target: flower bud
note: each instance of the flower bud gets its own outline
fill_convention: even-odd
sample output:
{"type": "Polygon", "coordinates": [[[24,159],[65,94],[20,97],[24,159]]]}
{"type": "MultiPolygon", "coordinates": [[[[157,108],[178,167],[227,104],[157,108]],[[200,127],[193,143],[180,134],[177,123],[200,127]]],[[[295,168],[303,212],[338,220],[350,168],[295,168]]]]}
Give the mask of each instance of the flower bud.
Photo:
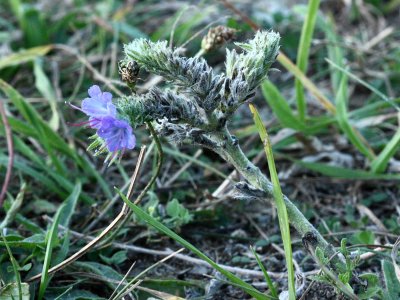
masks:
{"type": "Polygon", "coordinates": [[[227,27],[220,25],[221,26],[214,27],[209,30],[207,34],[203,38],[201,46],[204,51],[207,52],[220,48],[225,43],[233,39],[237,30],[227,27]]]}

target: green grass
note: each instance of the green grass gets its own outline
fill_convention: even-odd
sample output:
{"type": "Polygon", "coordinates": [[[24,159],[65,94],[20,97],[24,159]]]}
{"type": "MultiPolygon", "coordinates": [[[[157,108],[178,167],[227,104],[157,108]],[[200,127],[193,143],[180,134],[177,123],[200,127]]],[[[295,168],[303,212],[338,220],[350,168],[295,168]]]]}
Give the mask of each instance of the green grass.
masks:
{"type": "MultiPolygon", "coordinates": [[[[303,24],[297,56],[297,67],[304,73],[306,73],[308,65],[310,48],[319,6],[321,0],[310,0],[308,4],[308,11],[303,24]]],[[[304,123],[307,113],[307,106],[304,92],[304,88],[301,82],[297,78],[295,83],[298,111],[299,119],[304,123]]]]}
{"type": "Polygon", "coordinates": [[[264,278],[267,284],[271,294],[274,298],[278,299],[278,293],[276,288],[273,283],[271,278],[268,274],[264,266],[256,252],[253,247],[251,247],[251,251],[252,251],[254,256],[256,259],[258,265],[262,271],[264,275],[264,278]]]}
{"type": "MultiPolygon", "coordinates": [[[[399,158],[400,136],[398,116],[400,101],[400,63],[396,29],[367,51],[362,50],[364,44],[379,35],[378,28],[370,25],[369,20],[382,21],[392,27],[400,1],[355,1],[349,10],[333,10],[330,4],[312,0],[305,6],[279,7],[278,11],[265,11],[261,3],[249,2],[249,10],[242,10],[239,4],[232,2],[241,12],[258,11],[250,19],[268,29],[279,31],[282,37],[281,54],[275,67],[281,72],[271,72],[252,101],[259,110],[256,126],[244,106],[228,125],[247,155],[263,170],[268,169],[273,182],[278,212],[279,228],[275,224],[267,207],[253,199],[249,202],[232,199],[230,192],[233,184],[243,178],[231,173],[234,169],[211,151],[204,149],[199,157],[192,158],[198,149],[189,145],[176,147],[163,139],[165,162],[155,184],[140,206],[130,206],[136,213],[107,244],[94,248],[79,260],[53,275],[48,274],[49,269],[81,249],[87,242],[80,234],[93,238],[114,220],[123,203],[113,188],[127,186],[136,163],[138,150],[128,151],[120,161],[107,168],[103,164],[104,157],[86,151],[91,130],[70,125],[84,121],[84,116],[64,103],[68,101],[78,106],[92,84],[98,84],[103,89],[128,93],[117,75],[117,63],[122,54],[123,45],[138,37],[172,40],[175,46],[184,45],[184,55],[193,56],[199,51],[203,34],[195,35],[215,21],[238,29],[237,41],[242,41],[254,35],[248,23],[224,5],[205,0],[192,5],[184,1],[178,5],[147,0],[130,5],[125,1],[79,1],[52,3],[41,1],[10,0],[0,3],[0,44],[4,45],[0,59],[0,100],[5,107],[14,145],[14,166],[4,205],[0,210],[0,297],[51,299],[109,297],[134,261],[136,265],[124,282],[137,282],[140,271],[150,269],[140,286],[185,298],[187,291],[203,298],[211,279],[194,274],[193,270],[201,270],[219,278],[222,285],[216,292],[218,296],[242,298],[277,299],[282,289],[288,289],[292,300],[295,292],[291,248],[307,256],[299,236],[290,235],[282,199],[282,191],[293,197],[299,209],[335,244],[335,237],[344,234],[356,242],[361,238],[352,232],[364,231],[372,237],[375,224],[369,216],[361,216],[355,203],[365,205],[388,229],[385,243],[393,244],[400,231],[392,200],[397,199],[399,174],[395,173],[399,158]],[[173,257],[165,266],[153,252],[168,248],[177,249],[181,245],[189,250],[182,255],[195,255],[210,265],[209,269],[173,257]],[[221,264],[248,271],[260,270],[256,278],[231,273],[221,268],[221,264]],[[185,213],[187,222],[174,219],[167,211],[172,203],[185,213]],[[271,241],[279,242],[280,230],[287,264],[270,245],[271,241]],[[339,153],[351,159],[351,166],[331,159],[330,154],[339,153]],[[123,244],[150,250],[147,254],[119,248],[123,244]],[[265,123],[273,145],[257,143],[259,133],[263,141],[268,140],[265,128],[265,123]],[[185,168],[169,187],[164,184],[184,166],[185,168]],[[24,282],[38,273],[42,279],[35,284],[24,282]],[[246,214],[259,226],[257,231],[247,223],[246,214]],[[217,197],[211,196],[225,180],[226,184],[217,197]],[[270,239],[260,238],[258,230],[263,231],[270,239]],[[225,275],[222,279],[209,270],[214,270],[225,275]],[[362,12],[367,12],[371,18],[363,18],[362,12]],[[321,153],[325,154],[321,160],[314,160],[321,153]],[[261,282],[265,285],[255,287],[251,284],[261,282]],[[251,252],[249,241],[255,245],[251,252]]],[[[373,271],[378,283],[370,282],[371,288],[379,288],[376,299],[398,299],[399,284],[388,252],[380,252],[357,267],[361,273],[373,271]]],[[[141,192],[157,170],[157,153],[155,147],[148,147],[148,153],[133,193],[132,200],[141,192]]],[[[224,48],[205,54],[204,58],[220,73],[224,70],[224,48]]],[[[3,182],[10,156],[4,137],[0,142],[0,182],[3,182]]],[[[135,128],[138,146],[152,144],[146,128],[135,128]]],[[[141,71],[138,85],[147,84],[149,77],[141,71]]],[[[135,290],[140,300],[150,296],[145,291],[135,290]]],[[[0,137],[5,136],[5,127],[0,117],[0,137]]],[[[361,253],[374,250],[350,245],[361,253]]],[[[299,260],[302,269],[306,262],[299,260]]]]}
{"type": "Polygon", "coordinates": [[[8,244],[3,234],[1,232],[1,236],[3,240],[4,244],[6,248],[7,254],[8,254],[12,265],[12,269],[14,273],[16,285],[17,285],[18,293],[18,298],[21,300],[22,300],[23,297],[22,288],[21,276],[19,271],[19,267],[18,263],[14,257],[8,244]]]}
{"type": "Polygon", "coordinates": [[[282,237],[284,248],[288,275],[289,297],[290,300],[296,300],[296,293],[294,281],[294,270],[292,260],[293,259],[288,215],[286,208],[275,165],[275,161],[273,156],[271,142],[257,109],[250,103],[250,109],[253,115],[253,118],[261,139],[267,159],[271,181],[273,186],[273,194],[278,215],[279,225],[282,237]]]}

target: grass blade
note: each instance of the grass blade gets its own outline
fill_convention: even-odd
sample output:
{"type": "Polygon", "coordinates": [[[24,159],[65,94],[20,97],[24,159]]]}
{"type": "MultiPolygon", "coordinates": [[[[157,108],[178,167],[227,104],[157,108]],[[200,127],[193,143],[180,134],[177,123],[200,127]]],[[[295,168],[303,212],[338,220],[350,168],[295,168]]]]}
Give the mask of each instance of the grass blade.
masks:
{"type": "MultiPolygon", "coordinates": [[[[344,61],[344,57],[342,49],[338,46],[339,42],[336,32],[334,21],[331,17],[325,18],[322,16],[318,16],[317,21],[318,25],[322,28],[328,41],[327,49],[329,60],[333,61],[342,66],[344,61]]],[[[341,76],[341,72],[330,65],[329,67],[330,73],[332,90],[335,91],[339,90],[341,76]]]]}
{"type": "Polygon", "coordinates": [[[358,150],[370,160],[373,160],[375,157],[375,155],[370,147],[366,145],[365,139],[353,128],[349,121],[347,110],[347,96],[348,98],[347,88],[348,84],[347,77],[344,73],[340,82],[339,89],[336,96],[336,101],[337,113],[336,115],[339,125],[350,141],[358,150]]]}
{"type": "Polygon", "coordinates": [[[295,163],[303,167],[308,169],[330,177],[346,179],[357,180],[400,180],[400,174],[375,174],[372,172],[361,170],[349,169],[341,167],[333,166],[322,163],[316,163],[294,160],[295,163]]]}
{"type": "Polygon", "coordinates": [[[225,179],[228,177],[223,173],[217,169],[206,163],[198,159],[196,159],[177,150],[174,150],[166,147],[162,150],[166,153],[170,155],[182,158],[202,167],[209,170],[215,174],[225,179]]]}
{"type": "Polygon", "coordinates": [[[59,127],[60,123],[60,119],[57,107],[57,99],[56,94],[50,82],[43,69],[42,65],[42,61],[39,59],[35,59],[34,65],[35,85],[36,87],[48,102],[52,111],[52,115],[50,121],[48,122],[50,127],[55,131],[57,131],[59,127]]]}
{"type": "Polygon", "coordinates": [[[47,240],[46,246],[46,250],[44,262],[41,275],[38,298],[39,300],[43,299],[46,289],[51,278],[48,272],[51,262],[53,250],[57,241],[58,227],[60,220],[60,218],[66,206],[64,202],[60,207],[56,213],[54,220],[48,233],[46,238],[47,240]]]}
{"type": "Polygon", "coordinates": [[[315,97],[326,110],[333,114],[337,113],[336,112],[336,108],[326,96],[322,94],[320,90],[316,86],[291,60],[285,55],[281,51],[277,59],[281,64],[299,80],[302,82],[303,86],[309,90],[311,94],[315,97]]]}
{"type": "Polygon", "coordinates": [[[290,232],[288,216],[279,181],[275,166],[270,140],[257,109],[252,104],[248,104],[253,115],[253,118],[263,144],[267,159],[273,188],[273,193],[277,209],[279,224],[283,242],[288,273],[289,300],[296,300],[296,295],[294,279],[294,270],[292,262],[292,253],[290,232]]]}
{"type": "Polygon", "coordinates": [[[69,196],[64,202],[63,205],[63,209],[60,215],[60,217],[59,224],[66,228],[70,228],[69,227],[70,220],[75,211],[75,208],[79,198],[81,191],[81,184],[79,181],[75,186],[72,192],[69,196]]]}
{"type": "Polygon", "coordinates": [[[400,145],[400,129],[398,129],[396,133],[389,142],[384,148],[378,156],[373,160],[371,164],[371,168],[374,173],[380,173],[384,172],[390,159],[395,154],[398,149],[400,145]]]}
{"type": "Polygon", "coordinates": [[[45,46],[41,46],[35,47],[15,53],[0,59],[0,70],[7,67],[14,66],[31,61],[40,56],[46,55],[53,47],[52,45],[47,45],[45,46]]]}
{"type": "Polygon", "coordinates": [[[265,280],[271,293],[271,295],[277,299],[278,299],[278,293],[272,281],[265,268],[258,255],[252,246],[250,248],[254,255],[258,264],[264,275],[265,280]]]}
{"type": "Polygon", "coordinates": [[[390,261],[384,260],[382,260],[382,269],[384,277],[384,282],[386,287],[385,296],[384,294],[385,299],[392,300],[399,299],[400,295],[400,283],[396,275],[395,269],[393,265],[390,261]]]}
{"type": "MultiPolygon", "coordinates": [[[[298,48],[297,59],[297,65],[300,70],[304,73],[306,73],[308,65],[309,51],[314,30],[317,15],[320,2],[320,0],[310,0],[308,5],[308,9],[306,17],[303,25],[300,39],[300,43],[298,48]]],[[[306,103],[304,93],[304,89],[302,84],[300,80],[296,78],[295,84],[296,90],[296,94],[299,116],[300,120],[304,122],[306,114],[306,103]]]]}
{"type": "Polygon", "coordinates": [[[13,270],[15,275],[16,281],[17,286],[18,290],[19,299],[22,300],[22,294],[23,296],[22,290],[21,279],[19,271],[19,267],[18,263],[13,256],[10,248],[3,234],[1,232],[1,236],[3,240],[5,246],[9,255],[13,270]]]}
{"type": "Polygon", "coordinates": [[[138,218],[144,221],[162,233],[168,236],[174,240],[187,249],[191,251],[202,259],[208,263],[215,269],[221,273],[231,281],[236,284],[240,287],[250,295],[256,299],[266,299],[266,295],[263,294],[247,283],[243,281],[230,272],[225,270],[198,249],[193,245],[181,237],[161,223],[146,213],[141,209],[126,198],[124,194],[117,190],[120,196],[123,200],[130,208],[134,212],[138,218]]]}
{"type": "Polygon", "coordinates": [[[382,99],[388,103],[398,111],[400,111],[400,108],[393,99],[390,99],[385,95],[377,89],[365,81],[353,74],[349,71],[338,65],[332,61],[328,59],[326,59],[328,63],[348,76],[362,85],[370,90],[382,99]]]}
{"type": "Polygon", "coordinates": [[[262,83],[261,89],[264,97],[273,111],[276,116],[282,124],[283,126],[291,128],[297,130],[304,131],[305,129],[304,123],[300,121],[293,113],[292,110],[285,99],[273,83],[267,80],[262,83]]]}

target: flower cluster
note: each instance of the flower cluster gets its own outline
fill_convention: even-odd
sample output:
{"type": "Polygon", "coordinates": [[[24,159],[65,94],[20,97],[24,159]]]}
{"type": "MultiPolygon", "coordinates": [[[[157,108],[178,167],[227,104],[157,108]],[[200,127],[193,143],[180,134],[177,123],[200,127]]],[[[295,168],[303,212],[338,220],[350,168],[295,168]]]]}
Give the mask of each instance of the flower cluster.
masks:
{"type": "MultiPolygon", "coordinates": [[[[132,127],[124,120],[118,118],[116,106],[112,102],[112,94],[108,92],[102,92],[98,85],[94,85],[88,89],[89,98],[85,98],[82,102],[81,108],[73,106],[84,113],[89,117],[89,121],[83,124],[89,124],[90,127],[97,129],[97,136],[101,138],[103,142],[102,145],[106,147],[109,152],[115,155],[120,151],[127,149],[133,149],[136,143],[136,139],[133,133],[132,127]]],[[[96,145],[100,143],[95,142],[96,145]]]]}
{"type": "Polygon", "coordinates": [[[255,38],[245,43],[235,43],[243,50],[240,54],[234,50],[227,50],[226,73],[216,73],[203,58],[195,57],[190,58],[182,56],[179,50],[168,47],[167,42],[154,42],[144,39],[137,39],[124,46],[125,61],[133,60],[140,67],[151,73],[162,76],[174,86],[172,90],[166,91],[159,89],[153,89],[142,95],[132,95],[117,104],[125,119],[136,125],[140,125],[144,120],[151,121],[157,121],[159,133],[172,138],[179,144],[183,140],[200,140],[199,132],[203,131],[202,141],[209,140],[207,136],[224,129],[238,107],[250,99],[255,95],[255,90],[265,78],[279,51],[279,34],[272,31],[261,31],[256,33],[255,38]],[[197,135],[186,136],[190,132],[195,132],[197,135]],[[181,130],[183,125],[186,130],[181,130]]]}

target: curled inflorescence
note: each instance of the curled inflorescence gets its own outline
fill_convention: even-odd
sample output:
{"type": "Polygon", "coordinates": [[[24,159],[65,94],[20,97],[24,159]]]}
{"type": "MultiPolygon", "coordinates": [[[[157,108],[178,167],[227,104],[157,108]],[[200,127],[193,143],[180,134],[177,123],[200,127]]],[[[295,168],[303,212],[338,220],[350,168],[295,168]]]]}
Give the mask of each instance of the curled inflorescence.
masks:
{"type": "MultiPolygon", "coordinates": [[[[121,99],[117,105],[120,114],[134,126],[150,121],[156,121],[164,127],[159,127],[160,133],[170,132],[174,127],[178,132],[184,125],[208,134],[222,129],[231,116],[241,104],[254,96],[255,90],[266,76],[279,51],[279,34],[269,31],[261,31],[256,33],[255,37],[247,43],[236,43],[244,52],[238,53],[234,50],[227,50],[226,67],[226,74],[216,74],[203,58],[196,57],[192,58],[183,57],[179,54],[179,50],[168,47],[167,42],[152,42],[145,39],[137,39],[124,47],[125,55],[125,62],[134,61],[137,66],[146,70],[151,73],[162,76],[175,85],[175,90],[165,91],[158,89],[153,89],[143,95],[135,95],[121,99]],[[167,124],[180,125],[176,127],[167,124]]],[[[183,134],[178,133],[169,135],[179,137],[183,134]]]]}
{"type": "Polygon", "coordinates": [[[181,122],[192,123],[198,126],[203,126],[203,119],[199,117],[199,110],[194,103],[183,96],[168,90],[167,91],[163,91],[157,88],[152,88],[148,93],[141,95],[133,95],[123,98],[118,101],[117,105],[121,114],[133,124],[138,125],[155,120],[160,120],[165,118],[170,122],[181,122]]]}

